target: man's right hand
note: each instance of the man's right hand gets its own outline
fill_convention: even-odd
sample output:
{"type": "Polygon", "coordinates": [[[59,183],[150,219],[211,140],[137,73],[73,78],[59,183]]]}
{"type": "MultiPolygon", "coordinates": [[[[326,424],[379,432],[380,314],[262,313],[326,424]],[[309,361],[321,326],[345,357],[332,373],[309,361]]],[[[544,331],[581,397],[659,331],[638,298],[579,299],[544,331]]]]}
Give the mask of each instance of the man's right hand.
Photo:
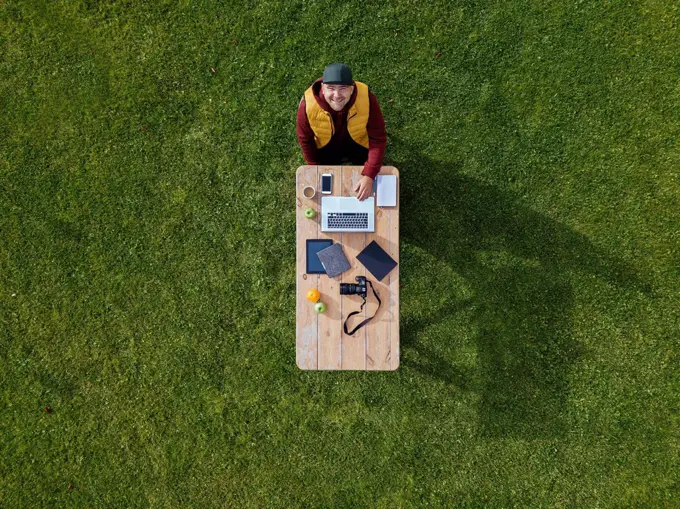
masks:
{"type": "Polygon", "coordinates": [[[363,176],[359,181],[355,187],[353,192],[357,192],[357,200],[362,201],[369,197],[372,193],[373,185],[373,179],[367,176],[363,176]]]}

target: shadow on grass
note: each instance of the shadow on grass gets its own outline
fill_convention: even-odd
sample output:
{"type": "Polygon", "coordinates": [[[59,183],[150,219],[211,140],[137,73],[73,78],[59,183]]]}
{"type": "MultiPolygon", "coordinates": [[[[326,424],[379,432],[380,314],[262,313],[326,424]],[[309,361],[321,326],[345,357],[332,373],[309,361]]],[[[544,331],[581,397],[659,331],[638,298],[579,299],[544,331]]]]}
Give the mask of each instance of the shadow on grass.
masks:
{"type": "Polygon", "coordinates": [[[570,317],[574,299],[570,273],[577,271],[591,274],[624,289],[650,291],[628,267],[598,249],[584,236],[559,223],[524,206],[517,199],[493,186],[460,174],[461,163],[440,163],[390,137],[395,154],[407,154],[403,159],[386,162],[397,167],[402,177],[400,201],[401,245],[411,245],[423,250],[461,276],[472,291],[472,297],[416,321],[402,321],[401,344],[403,349],[402,364],[463,390],[478,391],[480,424],[484,433],[491,436],[550,437],[563,435],[566,425],[564,414],[568,390],[568,372],[581,353],[579,344],[572,339],[570,317]],[[419,341],[417,336],[428,328],[455,317],[463,310],[471,311],[476,334],[477,365],[471,373],[465,372],[419,341]],[[409,362],[408,349],[414,350],[419,361],[409,362]]]}

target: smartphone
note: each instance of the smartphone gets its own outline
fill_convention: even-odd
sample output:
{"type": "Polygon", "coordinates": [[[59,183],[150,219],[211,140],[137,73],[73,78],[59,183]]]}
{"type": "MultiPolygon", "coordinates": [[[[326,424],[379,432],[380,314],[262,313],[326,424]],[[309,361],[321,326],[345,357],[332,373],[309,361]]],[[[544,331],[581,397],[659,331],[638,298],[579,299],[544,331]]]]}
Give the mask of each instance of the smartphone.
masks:
{"type": "Polygon", "coordinates": [[[332,174],[322,174],[321,179],[321,193],[324,194],[331,194],[332,190],[332,174]]]}

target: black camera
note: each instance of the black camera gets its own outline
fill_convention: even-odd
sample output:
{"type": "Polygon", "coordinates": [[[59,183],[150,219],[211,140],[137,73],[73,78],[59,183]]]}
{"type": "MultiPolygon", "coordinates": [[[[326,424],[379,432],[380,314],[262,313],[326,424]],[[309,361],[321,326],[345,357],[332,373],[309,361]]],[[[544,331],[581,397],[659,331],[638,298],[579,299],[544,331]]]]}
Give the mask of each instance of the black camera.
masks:
{"type": "Polygon", "coordinates": [[[367,295],[367,285],[365,276],[356,276],[355,279],[357,282],[357,284],[347,283],[340,283],[340,295],[359,295],[365,299],[367,295]]]}

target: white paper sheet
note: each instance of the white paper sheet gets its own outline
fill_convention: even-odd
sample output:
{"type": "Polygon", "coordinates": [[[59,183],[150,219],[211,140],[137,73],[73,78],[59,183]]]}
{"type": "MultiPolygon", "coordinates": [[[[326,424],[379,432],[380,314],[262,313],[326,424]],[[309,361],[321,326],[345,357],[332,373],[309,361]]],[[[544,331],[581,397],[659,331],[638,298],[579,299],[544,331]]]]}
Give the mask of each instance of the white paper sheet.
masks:
{"type": "Polygon", "coordinates": [[[397,175],[379,175],[376,177],[377,185],[377,206],[382,207],[387,207],[396,206],[397,198],[397,175]]]}

